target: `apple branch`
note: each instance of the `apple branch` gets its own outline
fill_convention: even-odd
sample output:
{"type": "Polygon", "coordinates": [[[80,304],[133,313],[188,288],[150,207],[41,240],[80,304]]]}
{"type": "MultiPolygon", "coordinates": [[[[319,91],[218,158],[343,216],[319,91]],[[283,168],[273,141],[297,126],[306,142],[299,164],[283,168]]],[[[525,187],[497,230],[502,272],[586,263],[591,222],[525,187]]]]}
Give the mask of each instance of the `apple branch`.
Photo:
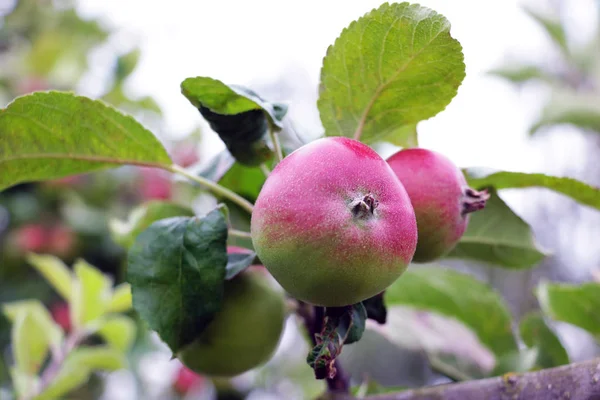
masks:
{"type": "MultiPolygon", "coordinates": [[[[519,374],[510,373],[499,377],[435,386],[389,394],[368,396],[364,399],[373,400],[502,400],[506,399],[515,400],[537,400],[558,399],[581,400],[600,400],[600,358],[549,369],[519,374]]],[[[347,395],[330,396],[330,399],[341,400],[350,400],[355,398],[347,395]]]]}

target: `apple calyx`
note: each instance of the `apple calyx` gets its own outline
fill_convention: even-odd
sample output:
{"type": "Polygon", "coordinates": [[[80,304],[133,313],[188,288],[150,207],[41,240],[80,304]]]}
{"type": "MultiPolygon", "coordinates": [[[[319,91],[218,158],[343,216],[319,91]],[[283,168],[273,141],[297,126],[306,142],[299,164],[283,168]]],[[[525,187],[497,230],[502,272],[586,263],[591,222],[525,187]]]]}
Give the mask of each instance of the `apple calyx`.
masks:
{"type": "Polygon", "coordinates": [[[370,218],[374,215],[375,209],[379,206],[379,201],[370,193],[360,197],[352,201],[349,206],[351,211],[355,218],[362,219],[366,219],[370,218]]]}
{"type": "Polygon", "coordinates": [[[462,201],[462,214],[463,216],[468,214],[485,208],[486,203],[490,196],[486,189],[479,191],[475,190],[471,188],[466,188],[464,194],[462,201]]]}

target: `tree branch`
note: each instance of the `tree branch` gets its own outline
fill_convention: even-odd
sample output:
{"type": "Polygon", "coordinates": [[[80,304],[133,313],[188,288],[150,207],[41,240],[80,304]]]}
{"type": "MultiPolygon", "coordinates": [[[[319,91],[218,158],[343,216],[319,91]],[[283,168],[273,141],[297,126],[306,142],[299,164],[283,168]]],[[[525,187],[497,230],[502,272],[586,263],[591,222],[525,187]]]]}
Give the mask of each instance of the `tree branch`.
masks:
{"type": "MultiPolygon", "coordinates": [[[[571,400],[600,400],[600,357],[596,359],[555,368],[520,374],[509,373],[499,377],[435,386],[389,394],[366,396],[367,400],[528,400],[566,399],[571,400]]],[[[354,398],[348,396],[336,396],[335,400],[349,400],[354,398]]]]}

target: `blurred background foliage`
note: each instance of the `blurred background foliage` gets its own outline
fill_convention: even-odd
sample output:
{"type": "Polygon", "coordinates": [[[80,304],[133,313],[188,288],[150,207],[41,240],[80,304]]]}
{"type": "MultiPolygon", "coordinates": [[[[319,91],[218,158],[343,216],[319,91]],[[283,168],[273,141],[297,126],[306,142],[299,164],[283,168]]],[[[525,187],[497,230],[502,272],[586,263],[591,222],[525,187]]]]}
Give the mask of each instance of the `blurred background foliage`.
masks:
{"type": "MultiPolygon", "coordinates": [[[[533,349],[539,340],[555,352],[516,352],[499,361],[489,349],[504,340],[503,351],[518,347],[507,336],[485,336],[488,325],[479,325],[479,313],[507,318],[500,298],[466,284],[481,304],[480,309],[465,309],[463,319],[453,310],[426,311],[427,305],[396,284],[387,326],[370,325],[362,341],[343,350],[342,364],[363,393],[382,390],[380,385],[392,388],[421,386],[455,379],[484,377],[497,371],[534,369],[568,362],[561,350],[564,345],[572,361],[600,354],[596,340],[578,327],[542,318],[534,291],[542,280],[578,283],[600,279],[599,213],[543,189],[528,189],[506,196],[519,204],[519,213],[531,227],[541,248],[551,251],[534,269],[511,270],[460,259],[447,259],[440,263],[451,269],[470,273],[497,290],[508,304],[512,316],[520,323],[521,349],[533,349]]],[[[217,201],[194,187],[183,185],[158,170],[127,167],[105,172],[76,176],[49,182],[19,185],[0,193],[0,303],[35,297],[48,306],[57,322],[66,328],[64,302],[25,260],[28,251],[55,255],[69,265],[81,257],[114,279],[116,284],[123,282],[125,250],[114,241],[110,228],[116,220],[126,221],[132,209],[145,201],[164,200],[201,210],[217,201]]],[[[599,187],[600,178],[600,27],[582,44],[575,45],[569,38],[563,23],[570,2],[549,0],[542,11],[526,7],[527,13],[546,34],[555,51],[537,62],[514,62],[499,66],[489,73],[524,91],[541,89],[548,94],[530,130],[531,139],[545,158],[539,170],[549,174],[572,177],[599,187]],[[566,163],[557,163],[554,156],[563,152],[563,141],[583,142],[581,154],[573,154],[566,163]]],[[[24,0],[14,1],[0,0],[0,103],[2,107],[17,96],[40,90],[82,90],[84,83],[94,81],[90,54],[109,40],[113,32],[97,20],[84,19],[76,12],[75,1],[24,0]]],[[[180,367],[156,337],[141,329],[128,356],[131,370],[97,374],[69,398],[130,399],[133,393],[138,398],[213,398],[216,387],[223,398],[304,398],[316,396],[324,386],[314,380],[304,361],[308,347],[292,318],[277,354],[266,366],[228,382],[210,381],[180,367]]],[[[111,69],[104,71],[97,97],[131,114],[158,133],[176,163],[191,168],[254,201],[265,178],[260,170],[235,164],[225,151],[208,160],[200,159],[201,127],[174,142],[162,126],[162,112],[155,99],[130,95],[126,82],[137,66],[141,51],[134,46],[125,52],[112,54],[111,69]]],[[[291,71],[269,82],[256,82],[250,87],[273,102],[302,97],[300,71],[291,71]]],[[[0,314],[0,388],[9,388],[7,366],[10,362],[10,323],[0,314]]],[[[300,118],[284,120],[283,145],[290,150],[309,140],[296,132],[294,121],[300,118]]],[[[454,299],[463,278],[448,274],[448,287],[437,288],[449,299],[454,299]]],[[[232,204],[228,204],[236,228],[249,231],[249,218],[232,204]]],[[[416,273],[413,279],[427,280],[416,273]]],[[[242,239],[237,245],[248,246],[242,239]]]]}

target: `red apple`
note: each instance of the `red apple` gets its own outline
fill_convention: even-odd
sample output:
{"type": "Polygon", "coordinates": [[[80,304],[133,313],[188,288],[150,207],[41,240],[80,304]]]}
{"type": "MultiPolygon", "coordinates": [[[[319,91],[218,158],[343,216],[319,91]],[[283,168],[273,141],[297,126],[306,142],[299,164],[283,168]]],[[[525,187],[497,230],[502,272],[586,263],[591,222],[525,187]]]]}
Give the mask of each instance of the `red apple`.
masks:
{"type": "Polygon", "coordinates": [[[333,307],[354,304],[376,295],[387,288],[405,271],[413,256],[417,241],[417,230],[414,212],[406,191],[389,166],[374,150],[358,141],[342,137],[330,137],[316,140],[296,150],[276,166],[265,183],[256,202],[251,221],[251,231],[254,247],[263,264],[286,291],[296,298],[315,305],[333,307]]]}
{"type": "Polygon", "coordinates": [[[400,151],[390,157],[387,161],[406,189],[410,197],[416,215],[418,228],[418,242],[414,262],[428,262],[438,259],[453,249],[463,235],[467,227],[470,213],[484,208],[489,196],[486,191],[479,192],[469,188],[461,170],[442,154],[421,148],[408,148],[400,151]]]}
{"type": "Polygon", "coordinates": [[[48,243],[48,234],[46,230],[42,225],[36,224],[27,224],[19,227],[15,232],[15,243],[20,253],[33,252],[44,252],[48,243]]]}
{"type": "Polygon", "coordinates": [[[178,370],[175,380],[173,383],[173,387],[179,394],[184,395],[188,393],[192,390],[201,387],[204,383],[205,378],[201,375],[196,373],[183,365],[181,365],[178,370]]]}
{"type": "Polygon", "coordinates": [[[51,314],[55,322],[60,326],[61,326],[64,331],[68,333],[71,329],[71,322],[69,308],[68,304],[63,302],[59,302],[52,305],[50,309],[51,314]]]}
{"type": "Polygon", "coordinates": [[[153,168],[140,168],[141,175],[140,184],[140,190],[141,196],[144,200],[159,199],[170,199],[172,192],[172,186],[169,174],[161,170],[153,168]]]}
{"type": "Polygon", "coordinates": [[[48,252],[58,257],[65,258],[71,256],[74,250],[75,250],[77,237],[75,233],[68,227],[64,225],[58,225],[51,228],[48,233],[49,234],[48,243],[48,252]]]}

